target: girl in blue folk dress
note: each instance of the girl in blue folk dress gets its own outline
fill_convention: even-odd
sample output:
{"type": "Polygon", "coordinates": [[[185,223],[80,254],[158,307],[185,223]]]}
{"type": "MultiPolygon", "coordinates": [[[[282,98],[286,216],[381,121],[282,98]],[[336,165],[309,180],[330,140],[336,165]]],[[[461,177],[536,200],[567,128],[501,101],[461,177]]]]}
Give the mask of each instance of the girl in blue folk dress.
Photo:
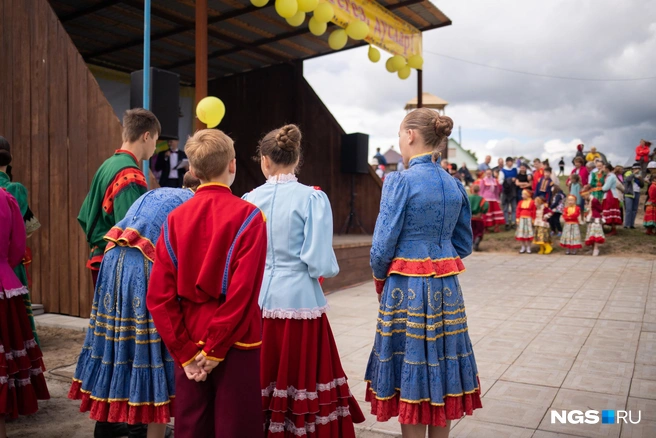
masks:
{"type": "MultiPolygon", "coordinates": [[[[193,196],[193,191],[186,189],[161,188],[144,194],[130,208],[123,219],[104,236],[108,243],[100,269],[95,291],[90,323],[69,394],[70,399],[82,400],[81,412],[90,411],[90,417],[98,422],[128,423],[131,436],[145,436],[143,425],[150,424],[147,437],[164,436],[167,424],[173,415],[173,404],[175,388],[173,360],[160,338],[146,305],[146,295],[155,252],[155,245],[168,214],[193,196]]],[[[94,436],[111,436],[97,428],[94,436]]]]}
{"type": "Polygon", "coordinates": [[[453,121],[428,109],[417,109],[406,116],[400,128],[400,149],[408,170],[389,174],[384,184],[371,252],[371,262],[380,303],[374,346],[366,371],[367,390],[366,399],[371,402],[371,411],[381,422],[398,415],[404,437],[425,437],[427,425],[430,438],[448,437],[450,422],[481,407],[480,390],[476,364],[468,332],[464,300],[457,276],[466,269],[461,260],[472,252],[471,212],[468,197],[463,186],[442,169],[438,161],[433,162],[433,154],[451,133],[453,121]]]}

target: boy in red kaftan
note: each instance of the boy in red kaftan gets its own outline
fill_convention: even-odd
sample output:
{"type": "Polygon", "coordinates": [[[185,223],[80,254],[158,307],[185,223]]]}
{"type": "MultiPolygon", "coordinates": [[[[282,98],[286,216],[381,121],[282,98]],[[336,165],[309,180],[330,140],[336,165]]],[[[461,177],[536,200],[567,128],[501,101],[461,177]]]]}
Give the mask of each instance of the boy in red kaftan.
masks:
{"type": "Polygon", "coordinates": [[[176,438],[207,437],[251,438],[263,435],[260,378],[261,319],[258,298],[265,265],[267,238],[264,216],[257,207],[231,194],[229,186],[234,180],[236,168],[235,153],[232,140],[220,130],[200,130],[187,141],[186,148],[191,172],[202,181],[194,197],[169,215],[156,248],[156,255],[147,296],[147,304],[159,333],[179,368],[176,374],[176,438]]]}

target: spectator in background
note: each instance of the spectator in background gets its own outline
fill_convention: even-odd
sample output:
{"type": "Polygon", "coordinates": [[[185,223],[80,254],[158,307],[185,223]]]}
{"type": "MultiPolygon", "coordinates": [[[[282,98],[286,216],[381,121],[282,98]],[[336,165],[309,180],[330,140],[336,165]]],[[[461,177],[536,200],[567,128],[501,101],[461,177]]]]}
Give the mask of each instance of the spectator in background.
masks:
{"type": "Polygon", "coordinates": [[[649,158],[651,142],[641,139],[640,144],[636,148],[636,156],[635,158],[636,162],[640,164],[642,177],[644,178],[646,176],[647,166],[649,162],[649,158]]]}
{"type": "Polygon", "coordinates": [[[374,155],[374,159],[376,159],[378,163],[378,165],[386,166],[388,164],[386,159],[383,154],[382,156],[381,149],[379,148],[376,149],[376,154],[374,155]]]}
{"type": "Polygon", "coordinates": [[[544,175],[543,165],[540,159],[536,158],[533,162],[533,175],[532,188],[532,192],[535,193],[537,185],[539,181],[544,175]]]}
{"type": "Polygon", "coordinates": [[[378,166],[375,172],[379,177],[382,180],[384,180],[385,174],[385,166],[383,165],[378,165],[378,166]]]}
{"type": "Polygon", "coordinates": [[[543,176],[538,182],[536,186],[535,198],[540,197],[544,198],[548,206],[549,204],[553,190],[554,183],[551,177],[552,170],[550,167],[546,167],[543,172],[543,176]]]}
{"type": "Polygon", "coordinates": [[[584,162],[584,164],[586,160],[584,159],[586,158],[584,152],[583,153],[584,146],[583,144],[579,144],[578,146],[577,144],[577,151],[575,157],[573,161],[580,157],[584,162]]]}
{"type": "Polygon", "coordinates": [[[463,163],[461,167],[458,171],[461,175],[461,179],[464,181],[466,185],[471,185],[474,181],[474,179],[471,173],[468,169],[466,163],[463,163]]]}
{"type": "Polygon", "coordinates": [[[559,170],[558,177],[566,175],[565,174],[565,164],[564,157],[561,157],[561,159],[558,164],[559,164],[559,170]]]}
{"type": "Polygon", "coordinates": [[[490,164],[492,159],[493,158],[489,155],[485,157],[485,161],[478,166],[478,170],[483,172],[489,169],[490,169],[490,164]]]}
{"type": "Polygon", "coordinates": [[[597,151],[596,147],[592,146],[594,147],[591,147],[590,151],[586,156],[586,160],[589,162],[594,161],[598,159],[601,159],[601,156],[597,151]]]}
{"type": "Polygon", "coordinates": [[[528,168],[526,164],[522,163],[519,168],[516,181],[517,191],[516,198],[518,202],[522,199],[522,190],[527,189],[531,190],[531,177],[528,173],[528,168]]]}
{"type": "Polygon", "coordinates": [[[445,159],[441,159],[440,162],[441,167],[448,173],[449,173],[450,169],[450,163],[445,159]]]}
{"type": "Polygon", "coordinates": [[[182,151],[178,149],[179,141],[177,140],[168,140],[169,150],[160,152],[157,157],[156,170],[161,172],[161,174],[159,182],[161,187],[182,188],[184,174],[188,168],[188,163],[186,154],[182,151]]]}
{"type": "Polygon", "coordinates": [[[642,167],[640,162],[633,163],[632,170],[627,170],[624,174],[624,202],[625,206],[624,227],[634,229],[635,227],[635,220],[637,215],[640,198],[641,190],[644,186],[644,180],[641,173],[642,167]]]}
{"type": "Polygon", "coordinates": [[[503,158],[499,158],[498,160],[498,164],[493,169],[493,171],[496,171],[501,172],[501,171],[504,167],[504,162],[503,158]]]}
{"type": "Polygon", "coordinates": [[[585,164],[584,158],[577,156],[574,160],[575,167],[572,171],[570,177],[567,181],[567,185],[569,186],[571,179],[571,175],[579,175],[581,182],[583,186],[588,184],[589,178],[589,173],[587,168],[585,164]]]}
{"type": "Polygon", "coordinates": [[[507,230],[515,226],[516,222],[517,192],[516,180],[519,171],[513,167],[514,159],[511,157],[507,157],[505,164],[499,175],[499,182],[502,186],[501,199],[501,207],[503,211],[506,223],[505,228],[507,230]]]}

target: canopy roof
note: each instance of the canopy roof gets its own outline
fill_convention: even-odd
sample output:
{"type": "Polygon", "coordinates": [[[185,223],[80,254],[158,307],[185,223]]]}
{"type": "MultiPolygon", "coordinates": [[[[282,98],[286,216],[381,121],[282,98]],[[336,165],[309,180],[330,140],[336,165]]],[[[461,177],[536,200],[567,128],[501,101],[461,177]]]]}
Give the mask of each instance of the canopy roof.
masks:
{"type": "MultiPolygon", "coordinates": [[[[424,92],[422,95],[422,107],[442,110],[448,105],[447,101],[441,98],[436,96],[429,93],[424,92]]],[[[417,96],[406,103],[405,110],[416,109],[418,102],[417,96]]]]}
{"type": "MultiPolygon", "coordinates": [[[[335,25],[330,24],[327,32],[319,38],[311,34],[306,23],[298,28],[291,27],[274,11],[274,0],[264,7],[258,9],[247,0],[208,0],[208,48],[209,54],[208,75],[210,79],[282,63],[308,59],[334,52],[328,45],[328,34],[335,25]]],[[[87,63],[127,72],[142,69],[143,39],[143,0],[48,0],[87,63]]],[[[191,0],[158,0],[151,3],[151,66],[180,73],[182,83],[192,84],[195,76],[195,2],[191,0]]],[[[428,0],[379,0],[380,4],[418,29],[424,31],[450,25],[451,20],[428,0]]],[[[365,45],[366,42],[349,40],[346,49],[365,45]]]]}

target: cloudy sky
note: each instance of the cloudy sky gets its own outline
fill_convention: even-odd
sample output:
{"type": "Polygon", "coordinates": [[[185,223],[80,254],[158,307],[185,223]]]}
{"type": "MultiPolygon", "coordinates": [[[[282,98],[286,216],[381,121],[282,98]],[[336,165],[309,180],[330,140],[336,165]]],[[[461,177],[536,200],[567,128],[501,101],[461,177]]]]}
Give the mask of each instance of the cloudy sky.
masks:
{"type": "MultiPolygon", "coordinates": [[[[424,59],[424,91],[440,96],[450,102],[446,112],[462,130],[463,147],[477,151],[479,157],[489,154],[495,158],[510,155],[547,158],[556,163],[561,156],[573,157],[576,144],[594,145],[614,163],[625,164],[633,159],[633,151],[641,138],[656,140],[656,79],[629,81],[623,79],[656,77],[656,0],[467,0],[432,0],[454,22],[451,26],[427,32],[423,37],[424,59]],[[495,70],[446,58],[437,54],[451,56],[478,63],[537,74],[588,79],[584,80],[554,79],[495,70]],[[617,81],[602,81],[589,79],[613,79],[617,81]]],[[[384,150],[397,142],[398,126],[404,115],[404,103],[416,95],[416,71],[404,82],[386,71],[384,65],[386,54],[377,65],[369,62],[366,46],[305,62],[305,76],[347,132],[370,133],[370,151],[380,146],[384,150]]],[[[457,128],[452,136],[458,138],[457,128]]]]}

